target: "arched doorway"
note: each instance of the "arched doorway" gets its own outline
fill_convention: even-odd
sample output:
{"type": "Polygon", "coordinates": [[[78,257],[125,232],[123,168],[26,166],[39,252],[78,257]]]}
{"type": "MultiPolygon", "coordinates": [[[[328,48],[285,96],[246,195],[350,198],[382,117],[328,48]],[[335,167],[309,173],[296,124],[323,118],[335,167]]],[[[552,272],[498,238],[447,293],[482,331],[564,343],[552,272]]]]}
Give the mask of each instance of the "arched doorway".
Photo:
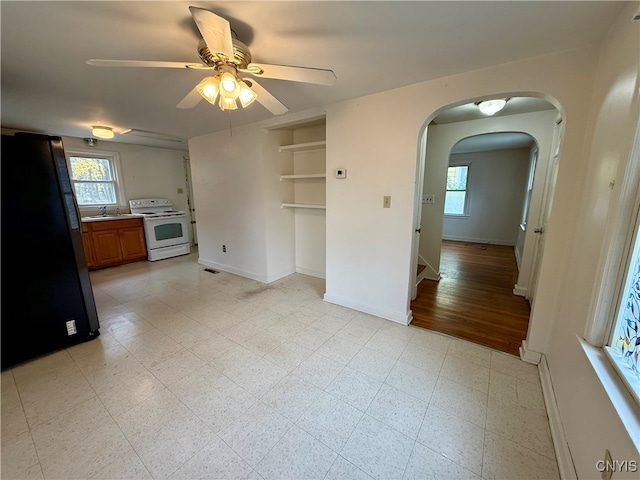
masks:
{"type": "MultiPolygon", "coordinates": [[[[560,132],[560,113],[551,103],[539,98],[518,97],[511,99],[517,108],[508,109],[492,117],[483,118],[477,111],[477,101],[439,111],[430,122],[421,140],[425,152],[423,165],[418,165],[419,177],[422,181],[419,206],[420,216],[418,220],[418,243],[414,260],[417,273],[419,262],[426,266],[415,278],[416,283],[411,300],[416,299],[420,280],[438,282],[441,277],[440,259],[443,238],[455,236],[479,245],[485,244],[508,243],[517,257],[519,270],[515,284],[510,287],[508,294],[531,298],[534,292],[536,266],[542,257],[543,235],[534,233],[544,222],[550,208],[553,190],[560,132]],[[498,149],[496,142],[506,142],[509,138],[529,141],[528,151],[520,170],[520,197],[514,209],[511,204],[511,237],[501,242],[486,233],[470,236],[469,226],[487,226],[489,216],[483,220],[477,207],[483,203],[482,192],[469,190],[467,199],[477,208],[458,217],[445,218],[458,226],[447,233],[444,211],[447,194],[446,180],[450,159],[454,156],[470,158],[473,144],[484,144],[483,150],[498,149]],[[535,154],[535,165],[531,169],[535,174],[528,183],[527,168],[531,166],[535,154]],[[520,210],[515,218],[514,210],[520,210]]],[[[502,189],[498,183],[491,186],[493,197],[500,197],[504,190],[513,190],[514,184],[502,189]]],[[[473,334],[473,326],[469,324],[467,339],[490,346],[473,334]]],[[[517,354],[517,348],[512,340],[507,353],[517,354]]],[[[414,320],[418,314],[413,302],[411,306],[414,320]]],[[[456,307],[463,311],[465,306],[456,307]]],[[[475,170],[471,164],[470,173],[475,170]]]]}

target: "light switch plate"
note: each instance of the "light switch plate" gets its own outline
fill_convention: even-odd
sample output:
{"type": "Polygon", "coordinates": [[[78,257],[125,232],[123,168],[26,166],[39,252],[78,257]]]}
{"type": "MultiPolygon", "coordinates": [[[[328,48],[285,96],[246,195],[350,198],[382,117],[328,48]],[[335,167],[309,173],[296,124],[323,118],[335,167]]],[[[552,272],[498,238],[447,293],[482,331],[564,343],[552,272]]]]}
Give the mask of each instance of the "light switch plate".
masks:
{"type": "Polygon", "coordinates": [[[345,179],[347,175],[347,172],[345,168],[337,168],[335,172],[335,178],[340,179],[345,179]]]}
{"type": "Polygon", "coordinates": [[[425,204],[434,204],[434,195],[432,194],[424,194],[422,198],[422,203],[425,204]]]}

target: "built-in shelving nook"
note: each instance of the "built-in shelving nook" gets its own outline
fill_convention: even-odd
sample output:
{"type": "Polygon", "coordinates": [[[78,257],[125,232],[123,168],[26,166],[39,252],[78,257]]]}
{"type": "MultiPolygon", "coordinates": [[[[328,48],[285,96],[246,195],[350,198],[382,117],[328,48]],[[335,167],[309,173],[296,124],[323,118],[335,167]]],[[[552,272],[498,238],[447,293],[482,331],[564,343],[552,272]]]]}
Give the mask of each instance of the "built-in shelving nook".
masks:
{"type": "Polygon", "coordinates": [[[294,219],[295,251],[295,262],[296,272],[325,279],[326,247],[326,160],[325,156],[326,144],[326,134],[325,119],[321,118],[286,126],[291,133],[291,143],[280,144],[279,153],[286,158],[282,161],[283,169],[280,176],[280,182],[286,182],[291,187],[283,189],[281,208],[288,210],[294,219]]]}

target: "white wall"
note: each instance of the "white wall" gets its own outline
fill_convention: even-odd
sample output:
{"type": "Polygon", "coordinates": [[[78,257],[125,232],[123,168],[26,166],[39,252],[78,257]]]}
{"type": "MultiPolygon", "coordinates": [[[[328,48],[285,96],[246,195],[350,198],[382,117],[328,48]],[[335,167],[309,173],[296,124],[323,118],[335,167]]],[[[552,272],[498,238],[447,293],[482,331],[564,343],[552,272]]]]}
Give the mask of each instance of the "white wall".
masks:
{"type": "Polygon", "coordinates": [[[279,153],[279,146],[293,143],[293,132],[286,130],[276,130],[264,135],[262,141],[263,168],[266,173],[264,180],[265,198],[266,237],[267,261],[266,282],[270,282],[295,272],[296,265],[295,250],[295,211],[290,209],[282,209],[281,204],[284,198],[290,198],[293,194],[295,185],[291,182],[279,181],[281,174],[293,171],[293,160],[290,153],[279,153]]]}
{"type": "MultiPolygon", "coordinates": [[[[536,169],[536,179],[531,201],[531,211],[536,212],[540,210],[544,199],[545,175],[552,152],[554,128],[558,112],[553,110],[532,113],[495,117],[428,127],[424,177],[424,193],[435,193],[435,204],[422,205],[421,230],[419,251],[430,267],[428,278],[438,279],[441,250],[441,242],[443,235],[443,219],[446,172],[451,150],[459,141],[470,136],[496,132],[523,132],[531,135],[539,147],[538,163],[536,169]]],[[[530,259],[533,254],[535,237],[530,228],[523,237],[522,258],[530,259]]],[[[521,292],[526,293],[527,285],[530,276],[531,262],[523,262],[519,272],[518,285],[521,292]]],[[[537,218],[533,222],[535,228],[537,218]]]]}
{"type": "Polygon", "coordinates": [[[529,149],[509,149],[450,155],[449,165],[470,164],[468,178],[468,216],[443,216],[443,238],[452,240],[515,246],[520,226],[528,171],[529,149]]]}
{"type": "Polygon", "coordinates": [[[232,137],[227,131],[190,139],[189,144],[193,188],[198,217],[199,261],[205,265],[228,270],[252,278],[261,278],[267,275],[264,176],[261,153],[262,136],[260,131],[249,128],[235,128],[232,137]],[[222,249],[226,245],[226,254],[222,249]]]}
{"type": "MultiPolygon", "coordinates": [[[[125,194],[126,211],[128,211],[128,203],[129,199],[158,197],[172,199],[176,210],[188,211],[186,179],[183,157],[187,154],[183,151],[106,141],[99,141],[97,147],[88,147],[82,138],[64,136],[63,141],[65,151],[74,150],[88,152],[117,152],[119,156],[125,194]],[[178,193],[178,189],[182,189],[182,193],[178,193]]],[[[97,210],[86,213],[91,214],[98,214],[97,210]]]]}
{"type": "MultiPolygon", "coordinates": [[[[547,354],[557,400],[579,478],[601,478],[594,468],[594,461],[603,458],[605,449],[610,449],[614,459],[636,460],[640,465],[640,454],[624,431],[599,381],[596,377],[577,341],[576,335],[582,335],[591,314],[592,293],[601,276],[600,255],[612,232],[607,222],[620,207],[618,202],[625,169],[630,162],[640,162],[640,158],[630,158],[630,150],[640,113],[638,90],[640,86],[640,22],[630,20],[639,10],[639,3],[626,7],[617,26],[610,32],[599,55],[599,67],[594,90],[589,94],[592,101],[589,127],[584,138],[586,144],[581,182],[584,187],[576,202],[579,206],[575,211],[571,243],[567,253],[567,267],[559,287],[558,303],[552,314],[553,322],[548,332],[535,330],[530,333],[531,340],[543,346],[547,354]],[[614,189],[609,186],[615,180],[614,189]]],[[[558,182],[566,183],[570,172],[561,168],[566,159],[562,152],[558,182]]],[[[614,473],[613,479],[638,478],[638,472],[614,473]]],[[[546,277],[555,270],[545,261],[540,276],[546,277]]],[[[548,295],[541,285],[536,296],[548,295]]],[[[552,218],[554,230],[562,219],[552,218]]],[[[554,204],[566,201],[556,197],[554,204]]]]}
{"type": "Polygon", "coordinates": [[[291,190],[293,186],[285,182],[279,182],[279,175],[288,167],[290,160],[278,152],[279,145],[288,143],[292,135],[285,131],[269,131],[253,126],[234,129],[232,136],[226,131],[189,139],[189,148],[195,200],[198,216],[199,260],[202,264],[265,282],[269,282],[295,271],[293,236],[294,221],[290,212],[280,208],[281,201],[291,190]]]}
{"type": "MultiPolygon", "coordinates": [[[[295,225],[295,245],[296,267],[297,272],[321,278],[325,278],[326,254],[326,216],[324,210],[304,209],[294,209],[295,225]]],[[[294,199],[296,203],[317,204],[326,204],[326,181],[322,179],[299,179],[294,182],[294,199]]],[[[298,174],[325,173],[325,158],[326,154],[324,149],[304,151],[294,153],[294,168],[293,173],[298,174]]],[[[310,127],[294,129],[294,143],[298,144],[322,140],[326,139],[325,124],[310,127]]]]}
{"type": "Polygon", "coordinates": [[[295,240],[296,272],[320,278],[325,278],[325,273],[326,257],[325,253],[326,245],[326,219],[324,210],[308,209],[296,209],[295,216],[295,240]]]}

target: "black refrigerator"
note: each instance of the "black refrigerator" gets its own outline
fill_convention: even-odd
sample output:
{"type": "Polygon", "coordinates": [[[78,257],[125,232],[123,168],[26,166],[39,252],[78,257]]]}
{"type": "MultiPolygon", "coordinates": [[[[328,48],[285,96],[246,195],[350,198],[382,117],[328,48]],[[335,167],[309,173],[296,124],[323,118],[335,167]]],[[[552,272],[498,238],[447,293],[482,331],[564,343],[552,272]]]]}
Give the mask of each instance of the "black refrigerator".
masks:
{"type": "Polygon", "coordinates": [[[1,370],[5,369],[54,351],[95,338],[99,335],[99,322],[83,246],[81,222],[67,167],[62,138],[35,134],[18,133],[13,136],[1,135],[1,251],[2,255],[1,280],[1,316],[0,321],[1,349],[1,370]]]}

